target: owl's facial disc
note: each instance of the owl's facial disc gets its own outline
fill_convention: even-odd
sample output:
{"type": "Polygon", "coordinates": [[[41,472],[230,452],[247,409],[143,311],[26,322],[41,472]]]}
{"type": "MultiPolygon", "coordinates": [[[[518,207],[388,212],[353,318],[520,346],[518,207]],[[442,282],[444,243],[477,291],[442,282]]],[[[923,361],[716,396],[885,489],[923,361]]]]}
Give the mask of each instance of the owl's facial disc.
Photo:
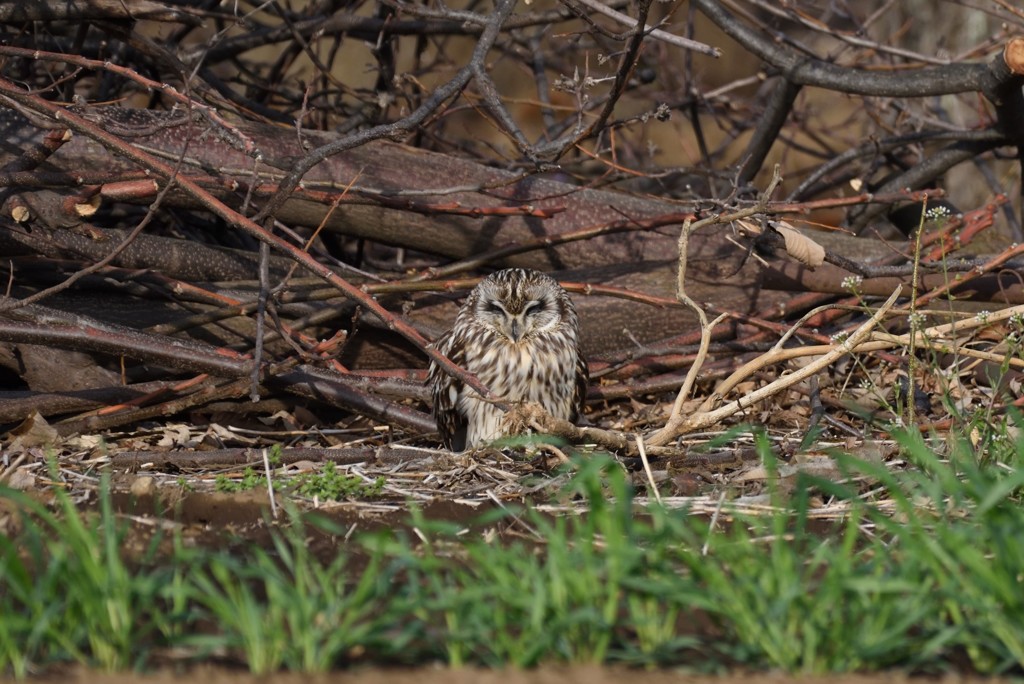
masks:
{"type": "Polygon", "coordinates": [[[516,343],[531,335],[550,329],[557,325],[559,319],[557,304],[550,295],[544,293],[530,299],[522,297],[503,302],[496,299],[485,298],[477,314],[510,341],[516,343]]]}

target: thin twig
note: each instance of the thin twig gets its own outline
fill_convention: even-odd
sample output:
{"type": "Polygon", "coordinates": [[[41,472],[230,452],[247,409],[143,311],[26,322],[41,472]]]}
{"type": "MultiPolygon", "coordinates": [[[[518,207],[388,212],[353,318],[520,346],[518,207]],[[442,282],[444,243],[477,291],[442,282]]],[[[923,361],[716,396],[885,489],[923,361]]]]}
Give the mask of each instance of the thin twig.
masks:
{"type": "Polygon", "coordinates": [[[646,451],[642,435],[635,434],[636,447],[642,462],[652,493],[659,504],[662,503],[660,492],[655,482],[646,451]]]}
{"type": "MultiPolygon", "coordinates": [[[[672,34],[663,30],[644,25],[643,32],[653,38],[678,47],[715,57],[720,57],[722,53],[720,48],[710,46],[704,43],[672,34]]],[[[604,4],[599,0],[575,0],[578,2],[608,17],[625,26],[635,28],[638,22],[634,19],[611,8],[604,4]]]]}
{"type": "Polygon", "coordinates": [[[278,519],[278,509],[276,503],[272,475],[272,471],[269,460],[268,453],[268,449],[262,448],[261,453],[264,466],[271,512],[274,519],[278,519]]]}

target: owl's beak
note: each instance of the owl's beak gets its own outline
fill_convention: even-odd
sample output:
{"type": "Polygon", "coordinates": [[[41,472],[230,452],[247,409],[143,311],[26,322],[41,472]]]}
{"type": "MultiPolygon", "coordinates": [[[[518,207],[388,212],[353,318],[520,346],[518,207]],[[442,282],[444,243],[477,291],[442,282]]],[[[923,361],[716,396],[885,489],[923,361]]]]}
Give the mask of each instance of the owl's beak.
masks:
{"type": "Polygon", "coordinates": [[[518,342],[522,336],[523,324],[517,319],[512,319],[509,328],[509,336],[513,342],[518,342]]]}

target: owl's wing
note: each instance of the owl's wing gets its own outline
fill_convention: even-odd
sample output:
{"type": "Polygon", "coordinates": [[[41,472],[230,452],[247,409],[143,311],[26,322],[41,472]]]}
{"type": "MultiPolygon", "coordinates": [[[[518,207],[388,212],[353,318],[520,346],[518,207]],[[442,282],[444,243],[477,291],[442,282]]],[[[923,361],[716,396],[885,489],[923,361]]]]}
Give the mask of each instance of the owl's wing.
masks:
{"type": "MultiPolygon", "coordinates": [[[[459,399],[464,389],[464,384],[459,380],[448,375],[437,364],[432,362],[428,375],[428,383],[431,387],[434,417],[444,446],[450,450],[461,451],[466,447],[467,422],[458,407],[459,399]]],[[[434,346],[456,364],[464,367],[464,343],[450,331],[439,337],[434,346]]]]}
{"type": "Polygon", "coordinates": [[[573,414],[570,420],[574,423],[582,412],[586,400],[587,390],[589,382],[589,370],[587,362],[578,343],[577,343],[576,356],[575,383],[572,400],[573,414]]]}

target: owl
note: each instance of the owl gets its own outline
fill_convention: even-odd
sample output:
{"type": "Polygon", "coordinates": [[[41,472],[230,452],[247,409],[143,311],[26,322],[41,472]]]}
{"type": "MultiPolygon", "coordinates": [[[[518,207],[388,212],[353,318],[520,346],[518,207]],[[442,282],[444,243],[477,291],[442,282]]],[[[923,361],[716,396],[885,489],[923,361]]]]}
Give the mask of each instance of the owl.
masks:
{"type": "MultiPolygon", "coordinates": [[[[470,292],[456,318],[453,328],[438,339],[434,346],[455,363],[471,372],[498,397],[508,402],[535,401],[554,417],[574,421],[581,410],[589,377],[587,364],[581,352],[578,318],[570,297],[554,279],[535,270],[513,268],[499,271],[489,276],[470,292]]],[[[457,451],[475,447],[501,437],[504,412],[432,363],[428,374],[437,425],[445,447],[457,451]]]]}

